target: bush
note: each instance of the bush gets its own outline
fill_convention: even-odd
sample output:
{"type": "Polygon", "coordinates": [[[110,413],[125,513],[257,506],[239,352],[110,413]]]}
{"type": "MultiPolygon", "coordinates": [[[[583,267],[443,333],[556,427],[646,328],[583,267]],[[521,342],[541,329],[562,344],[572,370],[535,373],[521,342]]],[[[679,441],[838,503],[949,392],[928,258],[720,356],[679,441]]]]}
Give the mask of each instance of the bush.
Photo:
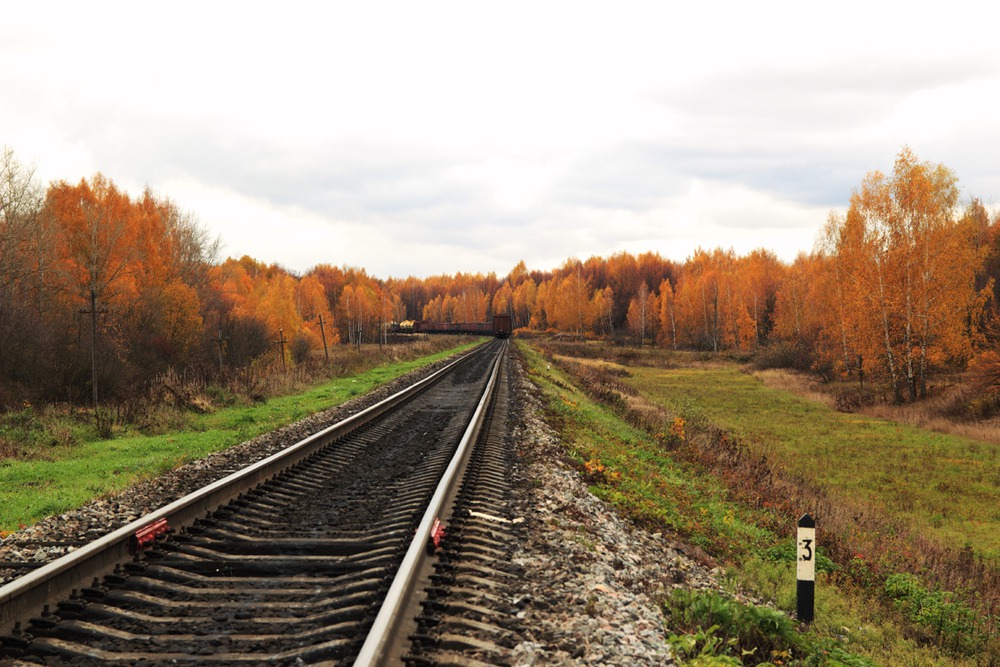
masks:
{"type": "Polygon", "coordinates": [[[871,388],[850,387],[838,393],[835,398],[835,407],[839,412],[852,413],[857,411],[864,407],[874,405],[878,400],[876,393],[871,388]]]}
{"type": "Polygon", "coordinates": [[[926,589],[916,576],[908,573],[897,573],[886,578],[884,592],[904,614],[910,621],[934,633],[942,644],[966,653],[974,653],[979,648],[984,638],[980,635],[976,615],[968,605],[960,602],[951,602],[944,591],[926,589]]]}
{"type": "Polygon", "coordinates": [[[592,458],[584,464],[583,478],[589,484],[593,485],[602,484],[610,484],[617,483],[622,478],[619,472],[610,469],[597,458],[592,458]]]}
{"type": "Polygon", "coordinates": [[[964,401],[959,405],[957,411],[954,406],[951,409],[952,415],[960,419],[964,419],[974,421],[980,421],[992,418],[1000,414],[1000,396],[993,394],[986,394],[964,401]]]}
{"type": "Polygon", "coordinates": [[[809,370],[812,362],[808,354],[803,353],[798,346],[789,343],[782,342],[769,345],[759,350],[753,358],[753,366],[755,370],[786,369],[809,370]]]}
{"type": "Polygon", "coordinates": [[[311,342],[308,336],[300,333],[292,338],[290,345],[290,351],[293,362],[297,365],[301,365],[309,359],[311,351],[311,342]]]}

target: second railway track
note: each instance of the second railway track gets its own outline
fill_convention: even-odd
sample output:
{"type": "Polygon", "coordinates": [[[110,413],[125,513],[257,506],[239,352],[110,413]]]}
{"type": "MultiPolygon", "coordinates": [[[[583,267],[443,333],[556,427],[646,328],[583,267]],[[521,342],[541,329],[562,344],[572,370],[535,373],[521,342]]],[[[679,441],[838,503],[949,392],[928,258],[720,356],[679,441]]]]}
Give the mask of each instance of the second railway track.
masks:
{"type": "MultiPolygon", "coordinates": [[[[50,664],[159,664],[198,663],[352,664],[358,657],[380,663],[386,650],[409,654],[407,662],[426,663],[442,641],[441,618],[449,616],[446,603],[425,603],[419,626],[393,625],[386,631],[397,639],[413,631],[418,643],[411,647],[386,640],[366,640],[390,588],[446,468],[466,465],[450,462],[467,429],[504,344],[494,343],[446,373],[419,395],[316,450],[281,472],[258,473],[261,482],[206,514],[197,503],[198,519],[173,526],[137,559],[91,567],[115,568],[65,594],[53,593],[48,610],[23,619],[0,643],[8,661],[50,664]],[[373,644],[379,647],[373,658],[365,658],[373,644]]],[[[491,557],[488,532],[509,529],[511,521],[489,499],[493,489],[503,484],[502,463],[471,463],[470,468],[483,484],[466,483],[463,493],[468,497],[453,535],[439,530],[415,549],[435,549],[431,544],[468,544],[491,557]],[[470,520],[479,537],[460,542],[470,520]]],[[[433,581],[455,588],[454,570],[440,565],[433,581]]],[[[10,597],[21,581],[0,589],[0,605],[14,606],[10,597]]],[[[59,561],[22,579],[41,579],[59,568],[59,561]]],[[[146,532],[130,534],[134,550],[145,546],[146,532]]],[[[399,614],[410,616],[413,603],[402,602],[399,614]]],[[[3,622],[16,620],[16,613],[8,612],[3,622]]],[[[480,631],[495,638],[488,623],[480,631]]],[[[153,523],[149,536],[163,529],[153,523]]]]}

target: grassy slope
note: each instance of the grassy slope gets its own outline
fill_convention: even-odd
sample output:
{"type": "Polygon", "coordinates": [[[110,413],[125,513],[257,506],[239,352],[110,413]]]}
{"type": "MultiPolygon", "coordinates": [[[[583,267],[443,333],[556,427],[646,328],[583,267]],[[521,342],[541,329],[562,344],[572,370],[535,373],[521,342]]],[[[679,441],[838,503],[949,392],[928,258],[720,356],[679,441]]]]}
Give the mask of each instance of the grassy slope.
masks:
{"type": "Polygon", "coordinates": [[[921,532],[953,546],[974,545],[976,552],[993,559],[1000,559],[1000,535],[996,530],[1000,520],[1000,445],[923,430],[883,420],[839,412],[781,390],[765,387],[760,381],[734,367],[669,369],[630,368],[633,377],[625,381],[639,389],[648,399],[682,413],[693,410],[779,460],[790,470],[822,485],[885,507],[921,532]]]}
{"type": "Polygon", "coordinates": [[[129,436],[71,446],[60,446],[49,449],[44,460],[0,460],[0,530],[12,530],[48,515],[58,514],[104,494],[125,488],[139,479],[154,476],[207,454],[239,443],[314,413],[340,404],[410,371],[455,353],[451,350],[410,361],[376,367],[352,378],[341,378],[326,382],[302,394],[271,399],[264,404],[230,408],[195,417],[186,431],[154,436],[129,436]]]}

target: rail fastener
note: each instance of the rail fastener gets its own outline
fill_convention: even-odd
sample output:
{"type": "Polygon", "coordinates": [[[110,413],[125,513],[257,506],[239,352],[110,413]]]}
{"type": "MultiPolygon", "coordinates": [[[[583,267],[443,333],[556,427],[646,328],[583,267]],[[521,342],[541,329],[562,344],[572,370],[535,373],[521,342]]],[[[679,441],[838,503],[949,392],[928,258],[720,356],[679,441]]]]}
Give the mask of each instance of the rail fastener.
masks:
{"type": "Polygon", "coordinates": [[[437,516],[434,520],[430,533],[428,544],[428,554],[434,554],[441,548],[441,543],[445,535],[445,528],[437,516]]]}
{"type": "Polygon", "coordinates": [[[167,518],[163,517],[140,528],[129,538],[128,549],[130,554],[136,555],[153,544],[157,538],[169,532],[170,529],[167,518]]]}

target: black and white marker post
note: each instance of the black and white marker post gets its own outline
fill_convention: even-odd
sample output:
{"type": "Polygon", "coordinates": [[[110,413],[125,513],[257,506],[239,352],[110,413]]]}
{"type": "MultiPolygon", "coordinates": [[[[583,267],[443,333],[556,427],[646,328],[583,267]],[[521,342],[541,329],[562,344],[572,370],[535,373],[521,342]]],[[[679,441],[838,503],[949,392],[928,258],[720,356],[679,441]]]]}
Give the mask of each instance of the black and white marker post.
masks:
{"type": "Polygon", "coordinates": [[[797,539],[797,616],[800,622],[811,623],[814,617],[815,591],[815,552],[816,548],[815,535],[815,521],[807,512],[798,520],[797,539]]]}

